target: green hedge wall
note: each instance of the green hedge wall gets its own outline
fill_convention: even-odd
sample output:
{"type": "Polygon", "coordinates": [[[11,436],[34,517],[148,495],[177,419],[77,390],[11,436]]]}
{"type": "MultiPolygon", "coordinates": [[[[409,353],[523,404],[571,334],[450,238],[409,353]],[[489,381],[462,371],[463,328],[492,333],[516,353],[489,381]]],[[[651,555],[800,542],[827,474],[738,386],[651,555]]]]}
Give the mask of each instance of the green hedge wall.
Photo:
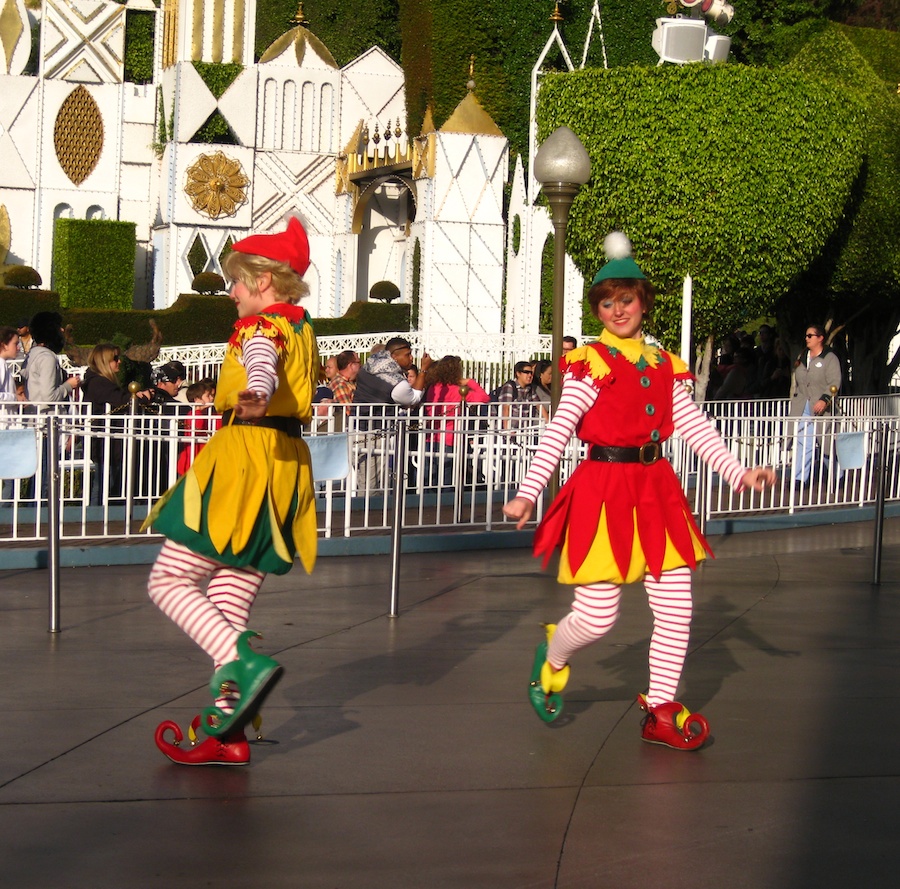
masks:
{"type": "MultiPolygon", "coordinates": [[[[61,311],[65,323],[72,325],[74,338],[79,345],[88,345],[110,341],[118,334],[137,344],[150,341],[152,334],[148,321],[154,319],[162,332],[164,346],[225,342],[229,337],[236,319],[234,305],[227,296],[205,296],[197,294],[182,294],[169,309],[119,311],[61,308],[58,295],[51,291],[27,291],[0,287],[0,323],[13,325],[41,311],[61,311]]],[[[410,330],[410,306],[406,304],[385,305],[376,303],[354,302],[342,318],[312,319],[317,335],[330,335],[401,331],[410,330]]]]}
{"type": "Polygon", "coordinates": [[[829,84],[865,106],[869,132],[864,173],[857,184],[853,202],[839,228],[818,259],[779,305],[779,315],[792,327],[829,317],[846,338],[854,372],[852,383],[856,394],[887,391],[891,375],[883,360],[900,320],[900,139],[900,102],[895,79],[900,51],[900,35],[893,32],[876,32],[830,24],[797,55],[791,66],[805,73],[826,78],[829,84]]]}
{"type": "Polygon", "coordinates": [[[789,289],[798,272],[809,265],[840,221],[863,163],[866,128],[864,105],[844,89],[794,70],[755,69],[736,65],[714,66],[692,65],[584,71],[547,77],[538,114],[541,139],[563,123],[577,132],[592,158],[592,178],[573,203],[566,248],[588,279],[603,264],[602,241],[607,232],[619,228],[632,238],[638,263],[660,291],[652,330],[671,346],[679,341],[682,279],[690,273],[694,281],[695,330],[698,336],[716,334],[769,313],[776,300],[789,289]]]}
{"type": "Polygon", "coordinates": [[[136,253],[136,227],[134,223],[113,220],[60,218],[56,220],[53,247],[53,265],[54,285],[59,294],[61,307],[70,308],[87,307],[113,309],[129,309],[133,303],[135,257],[136,253]]]}

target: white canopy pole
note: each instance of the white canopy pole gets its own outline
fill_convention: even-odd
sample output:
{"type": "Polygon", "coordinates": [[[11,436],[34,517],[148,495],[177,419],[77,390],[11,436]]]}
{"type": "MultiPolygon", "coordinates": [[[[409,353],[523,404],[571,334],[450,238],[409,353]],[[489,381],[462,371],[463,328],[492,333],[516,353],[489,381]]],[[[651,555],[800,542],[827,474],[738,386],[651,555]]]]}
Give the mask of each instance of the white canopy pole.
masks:
{"type": "Polygon", "coordinates": [[[681,325],[681,345],[680,354],[682,359],[689,367],[693,367],[693,363],[691,354],[691,329],[692,307],[692,279],[690,275],[687,275],[684,280],[683,287],[683,295],[681,325]]]}

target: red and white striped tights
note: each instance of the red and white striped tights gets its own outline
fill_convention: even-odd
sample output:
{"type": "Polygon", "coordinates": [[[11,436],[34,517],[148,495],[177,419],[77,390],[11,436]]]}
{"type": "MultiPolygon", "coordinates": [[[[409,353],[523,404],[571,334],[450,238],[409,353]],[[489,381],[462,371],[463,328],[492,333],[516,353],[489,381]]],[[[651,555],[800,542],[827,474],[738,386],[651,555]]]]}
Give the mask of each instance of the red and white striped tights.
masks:
{"type": "MultiPolygon", "coordinates": [[[[677,689],[688,647],[692,612],[691,573],[689,567],[680,567],[663,573],[658,581],[647,575],[644,582],[654,620],[649,652],[650,679],[647,700],[650,707],[675,700],[677,689]]],[[[562,669],[575,652],[605,636],[618,618],[622,587],[608,582],[576,587],[572,611],[560,621],[548,647],[547,658],[554,670],[562,669]]]]}
{"type": "Polygon", "coordinates": [[[152,601],[212,658],[216,669],[237,658],[236,642],[241,632],[247,629],[250,610],[266,574],[253,568],[236,568],[197,554],[180,544],[166,541],[150,573],[148,591],[152,601]],[[206,592],[200,587],[206,583],[206,592]]]}

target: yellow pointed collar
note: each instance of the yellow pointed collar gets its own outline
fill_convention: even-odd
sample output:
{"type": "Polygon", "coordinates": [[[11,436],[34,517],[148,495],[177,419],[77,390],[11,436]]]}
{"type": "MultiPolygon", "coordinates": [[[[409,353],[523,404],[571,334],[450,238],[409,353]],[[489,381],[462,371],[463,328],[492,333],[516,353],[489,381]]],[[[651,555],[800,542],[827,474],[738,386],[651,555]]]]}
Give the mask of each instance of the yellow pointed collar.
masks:
{"type": "Polygon", "coordinates": [[[647,343],[643,338],[639,339],[630,338],[626,339],[620,338],[604,328],[600,336],[600,341],[615,353],[621,353],[631,364],[638,365],[643,361],[653,367],[658,366],[661,360],[660,351],[658,347],[647,343]]]}

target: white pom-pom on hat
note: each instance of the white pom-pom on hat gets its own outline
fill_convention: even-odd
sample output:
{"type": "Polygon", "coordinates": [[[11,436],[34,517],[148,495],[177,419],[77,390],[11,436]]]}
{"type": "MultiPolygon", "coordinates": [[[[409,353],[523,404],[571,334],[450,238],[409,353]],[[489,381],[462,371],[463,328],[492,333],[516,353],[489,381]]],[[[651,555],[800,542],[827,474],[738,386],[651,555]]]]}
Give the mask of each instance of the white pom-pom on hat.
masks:
{"type": "Polygon", "coordinates": [[[606,236],[603,243],[604,252],[608,260],[627,258],[632,256],[632,244],[630,240],[623,232],[617,231],[613,231],[606,236]]]}

